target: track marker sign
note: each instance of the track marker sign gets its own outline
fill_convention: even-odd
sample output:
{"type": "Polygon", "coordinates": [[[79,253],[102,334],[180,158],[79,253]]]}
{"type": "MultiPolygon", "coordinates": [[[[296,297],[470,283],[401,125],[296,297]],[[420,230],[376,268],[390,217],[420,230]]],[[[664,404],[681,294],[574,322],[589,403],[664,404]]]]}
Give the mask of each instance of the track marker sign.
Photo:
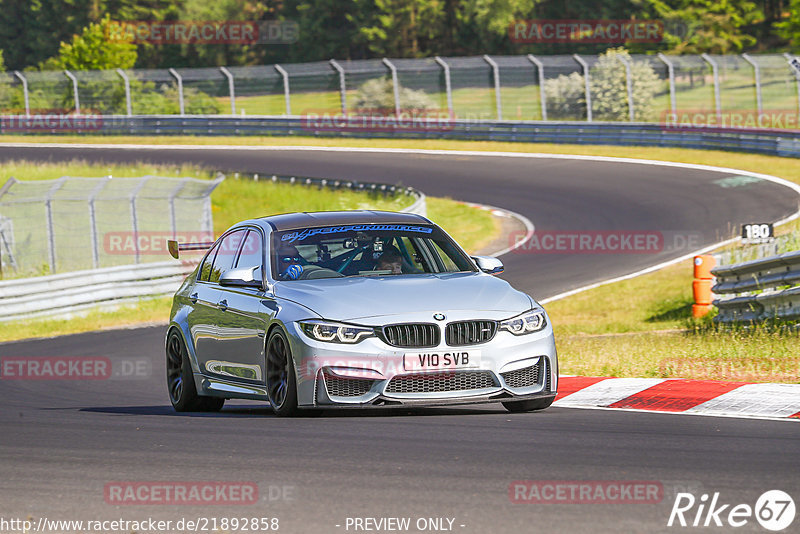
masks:
{"type": "Polygon", "coordinates": [[[759,244],[772,242],[775,238],[774,233],[774,227],[772,223],[747,223],[749,224],[742,224],[741,231],[742,242],[746,244],[759,244]]]}

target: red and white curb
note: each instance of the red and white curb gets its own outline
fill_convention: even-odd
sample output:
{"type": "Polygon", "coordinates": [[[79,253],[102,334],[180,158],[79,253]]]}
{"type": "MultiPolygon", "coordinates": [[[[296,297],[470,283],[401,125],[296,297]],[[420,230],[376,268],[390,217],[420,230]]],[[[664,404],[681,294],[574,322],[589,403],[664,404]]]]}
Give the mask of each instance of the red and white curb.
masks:
{"type": "Polygon", "coordinates": [[[666,413],[752,418],[787,419],[800,420],[800,384],[755,383],[653,378],[616,378],[569,376],[561,376],[559,380],[558,395],[553,405],[563,407],[620,409],[666,413]]]}

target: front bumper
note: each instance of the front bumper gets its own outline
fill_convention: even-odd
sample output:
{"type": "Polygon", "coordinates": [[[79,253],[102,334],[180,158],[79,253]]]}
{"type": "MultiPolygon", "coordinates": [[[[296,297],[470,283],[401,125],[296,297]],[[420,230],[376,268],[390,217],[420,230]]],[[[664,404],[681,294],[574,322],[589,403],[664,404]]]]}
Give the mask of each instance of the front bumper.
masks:
{"type": "Polygon", "coordinates": [[[296,328],[289,334],[297,372],[298,398],[300,407],[357,407],[434,406],[531,400],[554,397],[557,391],[558,365],[552,330],[549,325],[540,332],[519,336],[503,331],[498,332],[490,342],[454,348],[443,345],[429,349],[407,349],[390,346],[378,338],[370,338],[354,345],[346,345],[318,342],[310,339],[296,328]],[[406,352],[435,351],[481,351],[480,365],[476,368],[409,371],[404,369],[403,357],[406,352]]]}

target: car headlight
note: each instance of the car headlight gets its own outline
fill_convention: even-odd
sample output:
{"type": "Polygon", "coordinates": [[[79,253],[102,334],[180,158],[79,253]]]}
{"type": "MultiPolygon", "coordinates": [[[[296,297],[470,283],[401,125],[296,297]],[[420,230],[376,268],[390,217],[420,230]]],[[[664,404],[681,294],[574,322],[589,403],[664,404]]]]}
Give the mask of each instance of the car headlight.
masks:
{"type": "Polygon", "coordinates": [[[314,340],[326,342],[355,344],[367,337],[374,335],[374,329],[372,328],[319,320],[308,320],[299,322],[304,333],[314,340]]]}
{"type": "Polygon", "coordinates": [[[534,309],[517,316],[500,322],[500,329],[508,331],[516,335],[521,335],[536,332],[542,330],[547,324],[544,309],[534,309]]]}

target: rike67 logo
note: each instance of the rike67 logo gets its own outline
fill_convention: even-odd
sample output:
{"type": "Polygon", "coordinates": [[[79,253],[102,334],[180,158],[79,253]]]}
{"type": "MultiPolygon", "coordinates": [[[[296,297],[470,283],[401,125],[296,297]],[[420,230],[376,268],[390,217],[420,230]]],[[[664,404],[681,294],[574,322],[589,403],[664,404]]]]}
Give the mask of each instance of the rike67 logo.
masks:
{"type": "Polygon", "coordinates": [[[792,497],[782,490],[771,490],[762,494],[757,500],[754,507],[744,503],[734,505],[720,501],[720,493],[715,491],[714,495],[702,494],[698,500],[692,493],[677,493],[670,515],[666,526],[697,527],[721,526],[737,528],[743,527],[755,519],[761,527],[771,531],[783,531],[791,525],[795,517],[796,509],[792,497]]]}

